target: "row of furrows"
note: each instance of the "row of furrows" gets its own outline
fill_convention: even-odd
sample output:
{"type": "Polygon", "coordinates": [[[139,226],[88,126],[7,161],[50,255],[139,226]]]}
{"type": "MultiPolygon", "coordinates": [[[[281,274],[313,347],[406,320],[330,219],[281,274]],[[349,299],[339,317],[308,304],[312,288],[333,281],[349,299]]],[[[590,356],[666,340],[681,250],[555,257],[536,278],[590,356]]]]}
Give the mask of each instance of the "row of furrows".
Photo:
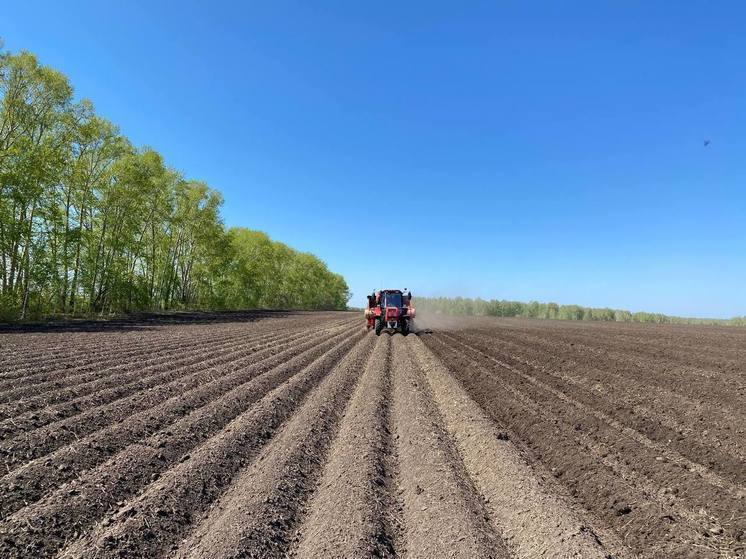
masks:
{"type": "Polygon", "coordinates": [[[392,414],[400,468],[398,482],[404,528],[404,543],[407,557],[508,558],[509,553],[486,511],[484,502],[466,471],[460,455],[444,425],[439,408],[433,398],[429,383],[411,350],[411,344],[407,344],[403,338],[398,337],[393,340],[392,365],[393,387],[393,403],[392,414]]]}
{"type": "Polygon", "coordinates": [[[340,556],[488,558],[550,556],[605,557],[608,551],[592,528],[543,487],[494,424],[460,386],[441,361],[416,338],[364,335],[360,330],[329,328],[302,341],[291,341],[275,354],[254,354],[254,361],[158,403],[153,409],[144,408],[22,466],[0,480],[1,504],[0,555],[11,557],[120,557],[124,556],[223,557],[299,557],[340,556]]]}
{"type": "Polygon", "coordinates": [[[686,460],[682,460],[663,445],[642,444],[643,438],[632,436],[619,423],[588,405],[551,386],[557,379],[538,369],[525,372],[490,355],[490,348],[485,344],[466,343],[456,335],[446,334],[428,338],[428,345],[457,375],[473,396],[494,419],[508,426],[533,454],[536,460],[545,463],[559,480],[568,487],[584,506],[619,534],[634,552],[646,557],[665,555],[688,556],[692,549],[700,549],[701,556],[720,553],[734,544],[739,518],[743,518],[743,500],[726,481],[726,488],[711,483],[686,460]]]}
{"type": "MultiPolygon", "coordinates": [[[[188,320],[167,321],[138,319],[123,323],[115,321],[89,325],[81,328],[73,322],[53,324],[19,332],[12,329],[0,329],[0,334],[11,351],[0,356],[0,378],[9,375],[13,376],[15,371],[28,368],[38,368],[45,363],[54,363],[61,358],[76,358],[94,354],[104,354],[114,351],[147,351],[156,344],[156,338],[163,336],[172,339],[179,338],[185,341],[200,331],[214,331],[226,328],[233,329],[238,325],[245,332],[259,330],[278,323],[278,317],[274,312],[265,315],[257,314],[247,321],[233,320],[200,321],[188,320]]],[[[336,319],[340,313],[316,313],[312,315],[293,311],[289,317],[282,317],[282,323],[295,323],[302,327],[319,320],[336,319]]]]}
{"type": "MultiPolygon", "coordinates": [[[[67,369],[85,370],[95,370],[99,364],[115,355],[125,358],[132,358],[158,351],[172,349],[199,342],[208,329],[199,327],[191,327],[173,331],[154,330],[145,332],[117,332],[85,335],[78,333],[71,333],[61,339],[58,346],[49,347],[41,344],[46,338],[39,334],[28,334],[28,347],[25,352],[16,348],[8,354],[7,361],[3,366],[4,370],[0,375],[0,387],[4,388],[16,382],[30,383],[63,374],[67,369]],[[24,353],[29,353],[31,357],[26,357],[24,353]]],[[[218,333],[212,330],[218,337],[235,335],[238,331],[231,329],[218,333]]]]}
{"type": "MultiPolygon", "coordinates": [[[[126,359],[152,354],[164,349],[174,349],[197,343],[206,338],[219,339],[236,335],[259,335],[268,333],[279,327],[285,329],[304,329],[313,323],[311,317],[293,317],[281,321],[271,320],[242,324],[238,327],[234,324],[200,325],[184,325],[168,329],[158,328],[133,332],[75,333],[59,334],[60,343],[51,347],[45,344],[49,334],[23,334],[25,342],[23,350],[17,345],[7,352],[4,363],[0,364],[0,388],[15,381],[31,383],[50,375],[63,375],[73,369],[78,371],[97,370],[101,364],[111,362],[111,357],[116,356],[126,359]]],[[[342,322],[350,319],[333,317],[333,321],[342,322]]],[[[0,334],[8,341],[9,336],[0,334]]],[[[326,317],[325,324],[331,320],[326,317]]]]}
{"type": "Polygon", "coordinates": [[[732,342],[725,346],[703,343],[691,334],[681,336],[676,344],[648,332],[634,336],[625,336],[623,330],[615,329],[609,332],[596,328],[591,331],[583,330],[568,332],[562,330],[532,329],[525,330],[501,329],[498,337],[502,339],[511,337],[518,341],[546,344],[586,355],[593,359],[609,358],[651,370],[659,374],[664,372],[674,378],[703,382],[716,391],[720,388],[718,381],[722,378],[722,373],[735,372],[739,371],[746,353],[737,342],[732,342]]]}
{"type": "Polygon", "coordinates": [[[597,558],[624,557],[626,553],[620,539],[606,531],[575,505],[566,493],[543,472],[531,468],[510,441],[502,425],[492,421],[469,395],[445,366],[419,339],[410,344],[410,349],[427,382],[432,399],[437,407],[444,428],[452,442],[466,475],[482,502],[491,527],[495,533],[500,535],[511,557],[570,557],[597,558]]]}
{"type": "MultiPolygon", "coordinates": [[[[615,430],[634,440],[654,454],[677,466],[676,473],[682,467],[712,485],[739,499],[745,480],[746,464],[736,457],[712,448],[705,447],[683,436],[678,429],[667,427],[655,417],[641,416],[628,402],[634,393],[633,387],[621,392],[606,391],[602,394],[588,390],[574,375],[560,372],[553,368],[524,359],[514,354],[507,354],[495,348],[495,344],[473,339],[468,336],[446,334],[450,339],[466,348],[480,353],[500,367],[509,369],[560,400],[570,409],[575,408],[594,417],[615,430]]],[[[670,408],[669,398],[662,398],[656,402],[648,391],[648,399],[662,410],[670,408]]],[[[651,468],[656,474],[667,475],[662,468],[651,468]]],[[[609,381],[605,386],[614,387],[609,381]]]]}
{"type": "MultiPolygon", "coordinates": [[[[107,403],[92,406],[69,417],[49,423],[25,432],[20,432],[0,443],[0,459],[8,472],[17,467],[116,422],[122,421],[134,413],[149,409],[167,399],[241,369],[256,360],[271,356],[288,347],[288,343],[275,344],[255,352],[251,346],[245,347],[232,356],[221,355],[201,366],[174,371],[174,378],[146,389],[138,390],[132,386],[130,393],[107,403]]],[[[332,330],[347,330],[338,327],[332,330]]],[[[44,416],[39,414],[39,419],[43,420],[44,416]]]]}
{"type": "Polygon", "coordinates": [[[500,336],[509,330],[525,335],[533,335],[550,338],[559,343],[571,344],[580,342],[589,346],[601,349],[622,350],[632,347],[639,349],[641,353],[656,358],[665,358],[680,364],[690,361],[708,366],[716,367],[725,362],[741,362],[746,355],[744,348],[744,334],[738,329],[714,329],[710,327],[699,328],[690,326],[670,326],[656,327],[651,325],[591,324],[572,325],[568,323],[557,323],[545,324],[541,327],[529,326],[524,323],[524,327],[500,329],[500,336]]]}
{"type": "MultiPolygon", "coordinates": [[[[531,557],[536,555],[606,557],[606,549],[592,530],[560,502],[547,497],[524,465],[507,464],[505,475],[512,478],[522,466],[522,486],[507,487],[513,498],[528,491],[521,504],[537,509],[531,517],[509,518],[518,522],[509,547],[501,540],[504,527],[489,514],[492,510],[504,520],[512,507],[510,500],[493,507],[479,490],[486,491],[495,502],[504,491],[501,479],[487,474],[474,464],[486,451],[488,462],[499,460],[506,451],[493,443],[501,444],[489,421],[476,408],[441,416],[458,396],[452,379],[433,384],[435,372],[422,366],[426,348],[413,339],[368,336],[362,348],[342,361],[298,408],[284,427],[235,478],[207,510],[197,496],[187,520],[180,514],[177,533],[163,535],[171,526],[172,513],[160,520],[140,513],[125,518],[117,529],[109,528],[70,547],[64,556],[151,555],[169,553],[174,557],[310,557],[329,556],[428,557],[441,556],[470,558],[531,557]],[[478,416],[483,420],[478,430],[483,446],[468,443],[478,416]],[[459,426],[461,412],[469,414],[470,423],[459,426]],[[198,518],[193,517],[196,502],[200,502],[198,518]],[[541,534],[539,542],[530,534],[541,534]]],[[[167,502],[175,487],[168,483],[152,502],[167,502]]],[[[185,498],[177,488],[177,500],[185,498]]]]}
{"type": "Polygon", "coordinates": [[[239,353],[247,346],[255,347],[259,344],[270,344],[283,338],[283,334],[268,334],[263,336],[247,339],[234,339],[227,343],[217,340],[213,343],[206,342],[202,347],[194,346],[153,358],[124,361],[104,374],[81,377],[77,375],[73,375],[63,383],[56,381],[42,390],[38,384],[31,394],[19,395],[12,402],[0,404],[0,439],[4,439],[8,432],[29,429],[25,425],[26,421],[33,427],[41,426],[41,420],[34,411],[45,407],[44,413],[51,417],[64,418],[64,409],[83,410],[91,406],[87,397],[93,395],[93,398],[103,403],[107,397],[114,401],[120,394],[126,394],[130,387],[138,383],[149,383],[158,384],[160,379],[179,374],[182,368],[194,370],[214,360],[239,353]],[[13,422],[7,422],[12,418],[13,422]]]}
{"type": "MultiPolygon", "coordinates": [[[[295,411],[284,426],[239,472],[230,471],[229,484],[215,486],[214,477],[204,475],[205,467],[183,466],[201,482],[182,485],[187,472],[176,472],[147,497],[137,498],[111,522],[69,547],[61,556],[84,557],[115,555],[151,556],[168,553],[175,557],[316,557],[320,545],[328,556],[346,556],[347,551],[396,556],[508,557],[497,533],[486,521],[484,508],[442,426],[421,370],[417,367],[402,336],[378,338],[368,335],[332,369],[305,400],[297,402],[295,411]],[[380,454],[390,445],[396,446],[396,475],[380,454]],[[391,383],[390,433],[382,400],[387,381],[391,383]],[[394,493],[386,500],[379,494],[385,488],[394,493]],[[328,521],[333,519],[343,522],[338,527],[328,521]]],[[[223,467],[224,454],[217,453],[220,462],[213,465],[223,467]]]]}
{"type": "Polygon", "coordinates": [[[49,366],[19,373],[17,378],[0,380],[0,401],[9,401],[24,393],[24,389],[29,393],[40,392],[46,387],[57,389],[94,379],[118,374],[128,363],[140,362],[144,359],[150,362],[158,362],[191,350],[198,351],[215,344],[239,341],[243,338],[251,338],[276,333],[280,330],[287,332],[306,330],[291,323],[271,326],[268,324],[247,330],[222,328],[217,330],[182,328],[180,332],[156,333],[148,338],[150,342],[149,347],[136,347],[129,350],[123,350],[120,345],[99,347],[99,343],[88,346],[89,352],[76,359],[54,359],[49,366]]]}
{"type": "Polygon", "coordinates": [[[616,368],[634,372],[641,382],[661,388],[667,388],[697,400],[709,401],[715,406],[719,402],[738,406],[738,391],[734,390],[734,383],[744,386],[741,379],[742,359],[735,357],[729,359],[719,356],[713,360],[707,358],[701,344],[690,343],[694,356],[687,358],[657,349],[655,345],[648,351],[641,351],[638,345],[630,344],[620,344],[615,340],[607,340],[602,334],[589,339],[572,337],[554,337],[550,335],[539,335],[519,334],[508,331],[501,331],[497,339],[509,339],[519,344],[536,344],[547,352],[560,351],[564,354],[582,360],[599,361],[616,368]],[[729,375],[729,383],[723,383],[723,375],[729,375]]]}
{"type": "MultiPolygon", "coordinates": [[[[206,394],[208,401],[199,400],[197,407],[180,411],[178,417],[169,417],[155,432],[143,432],[139,422],[130,421],[129,443],[111,456],[106,445],[121,439],[121,433],[110,432],[104,441],[78,445],[77,451],[87,457],[87,447],[92,446],[100,450],[100,456],[93,455],[94,463],[66,464],[64,454],[56,457],[60,464],[79,470],[73,478],[43,496],[37,502],[19,509],[0,523],[0,554],[11,556],[50,556],[83,535],[85,550],[110,547],[114,533],[121,529],[127,534],[140,519],[155,529],[163,523],[164,530],[157,530],[158,540],[172,546],[196,513],[225,489],[233,478],[293,413],[298,403],[358,341],[359,335],[346,333],[326,334],[300,350],[288,350],[246,372],[227,393],[206,394]]],[[[136,547],[154,545],[146,534],[136,542],[126,535],[122,541],[136,547]]],[[[155,410],[154,420],[174,410],[155,410]]]]}
{"type": "MultiPolygon", "coordinates": [[[[247,469],[263,464],[268,454],[264,449],[289,429],[299,428],[299,421],[294,420],[300,410],[309,409],[304,404],[311,396],[317,404],[329,397],[327,413],[322,415],[319,408],[303,415],[305,420],[300,427],[311,431],[308,439],[293,441],[304,450],[318,441],[319,422],[325,421],[341,403],[334,400],[336,383],[329,379],[339,380],[340,363],[344,366],[354,359],[359,359],[367,346],[359,343],[362,335],[358,333],[333,347],[285,382],[278,385],[211,439],[190,453],[190,457],[169,470],[121,509],[99,523],[84,537],[63,551],[62,557],[91,557],[99,555],[160,556],[178,549],[180,542],[199,529],[200,521],[208,510],[218,515],[231,491],[238,491],[247,469]]],[[[290,487],[283,486],[279,491],[280,499],[290,492],[290,487]]],[[[271,468],[269,474],[283,475],[284,471],[271,468]]],[[[266,510],[274,510],[275,503],[265,503],[266,510]]],[[[308,459],[318,460],[314,452],[309,452],[308,459]]],[[[261,491],[259,485],[252,484],[251,491],[261,491]]]]}
{"type": "MultiPolygon", "coordinates": [[[[302,343],[279,345],[263,355],[255,355],[253,359],[222,374],[217,375],[190,389],[185,389],[157,404],[139,411],[135,410],[121,421],[111,424],[56,450],[43,454],[11,472],[0,479],[0,519],[21,508],[26,504],[39,500],[43,495],[101,463],[117,452],[136,441],[150,436],[182,418],[208,405],[214,405],[213,401],[223,397],[232,404],[241,403],[239,397],[247,383],[294,358],[319,351],[343,338],[345,334],[322,330],[316,335],[311,335],[302,343]]],[[[192,414],[192,419],[199,417],[192,414]]]]}
{"type": "Polygon", "coordinates": [[[291,552],[294,557],[375,557],[390,558],[398,556],[402,550],[400,509],[395,498],[398,478],[397,456],[392,439],[391,402],[393,392],[391,374],[391,338],[386,336],[378,340],[347,408],[337,436],[332,445],[318,488],[309,503],[307,516],[303,522],[299,537],[291,552]]]}
{"type": "Polygon", "coordinates": [[[576,392],[576,398],[613,416],[617,420],[651,439],[667,446],[739,484],[746,482],[746,454],[742,442],[745,433],[738,428],[733,420],[744,417],[743,412],[726,406],[703,403],[704,396],[700,399],[684,396],[667,388],[663,380],[650,381],[652,376],[659,376],[665,379],[666,375],[642,374],[634,367],[620,367],[617,362],[603,359],[581,360],[557,347],[525,345],[512,341],[471,334],[456,337],[474,343],[483,348],[488,347],[490,354],[526,372],[539,371],[546,375],[553,387],[562,390],[570,388],[576,392]],[[615,402],[613,406],[607,405],[610,400],[615,402]]]}
{"type": "MultiPolygon", "coordinates": [[[[203,336],[204,340],[200,346],[188,345],[165,355],[135,360],[123,361],[112,355],[109,359],[119,364],[112,367],[104,367],[95,373],[75,374],[71,375],[63,381],[55,381],[21,389],[15,392],[28,392],[32,395],[14,394],[14,398],[20,398],[11,403],[0,404],[0,417],[10,418],[22,413],[100,392],[113,386],[121,389],[129,382],[144,380],[149,376],[177,371],[182,367],[194,367],[211,359],[223,357],[232,352],[239,351],[248,344],[256,345],[261,342],[268,345],[275,341],[280,341],[289,336],[299,337],[304,335],[305,331],[290,330],[277,328],[269,332],[259,335],[243,335],[239,332],[233,334],[227,339],[211,337],[206,332],[203,336]]],[[[16,428],[20,428],[16,420],[16,428]]]]}
{"type": "Polygon", "coordinates": [[[330,445],[335,436],[343,413],[368,359],[375,342],[373,336],[367,336],[341,360],[297,408],[280,433],[264,447],[253,462],[237,476],[233,483],[175,550],[175,557],[229,557],[238,554],[255,557],[286,556],[292,545],[305,510],[305,504],[316,487],[330,445]]]}
{"type": "MultiPolygon", "coordinates": [[[[338,435],[332,446],[317,489],[308,505],[308,511],[298,530],[297,543],[290,546],[290,555],[302,559],[316,557],[405,557],[522,558],[542,556],[600,558],[609,556],[609,550],[623,548],[612,536],[602,543],[596,531],[562,500],[551,495],[496,428],[431,352],[416,338],[395,336],[378,343],[341,423],[338,435]]],[[[239,544],[216,556],[280,556],[288,550],[251,549],[254,553],[245,553],[247,548],[239,544]]],[[[204,556],[216,550],[208,545],[197,550],[204,556]]]]}

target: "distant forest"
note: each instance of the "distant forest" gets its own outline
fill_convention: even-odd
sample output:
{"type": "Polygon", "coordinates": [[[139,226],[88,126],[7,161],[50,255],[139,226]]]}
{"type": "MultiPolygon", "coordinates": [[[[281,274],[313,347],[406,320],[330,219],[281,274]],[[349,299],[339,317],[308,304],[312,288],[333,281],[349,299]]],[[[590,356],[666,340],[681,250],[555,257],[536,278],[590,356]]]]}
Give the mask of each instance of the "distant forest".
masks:
{"type": "Polygon", "coordinates": [[[220,214],[222,196],[204,183],[188,179],[168,166],[154,149],[134,147],[112,123],[96,115],[89,100],[75,101],[67,77],[56,70],[39,64],[35,56],[29,52],[9,53],[0,47],[0,321],[33,318],[52,314],[81,315],[174,309],[296,308],[301,309],[345,309],[350,295],[346,281],[313,255],[299,252],[256,231],[224,227],[220,214]]]}
{"type": "Polygon", "coordinates": [[[737,326],[746,326],[746,317],[737,317],[730,319],[707,319],[670,316],[658,313],[636,312],[606,308],[594,308],[575,305],[560,305],[555,303],[523,302],[500,300],[490,300],[463,298],[424,297],[416,297],[413,301],[418,313],[436,313],[452,315],[510,317],[515,317],[585,321],[702,324],[715,324],[737,326]]]}

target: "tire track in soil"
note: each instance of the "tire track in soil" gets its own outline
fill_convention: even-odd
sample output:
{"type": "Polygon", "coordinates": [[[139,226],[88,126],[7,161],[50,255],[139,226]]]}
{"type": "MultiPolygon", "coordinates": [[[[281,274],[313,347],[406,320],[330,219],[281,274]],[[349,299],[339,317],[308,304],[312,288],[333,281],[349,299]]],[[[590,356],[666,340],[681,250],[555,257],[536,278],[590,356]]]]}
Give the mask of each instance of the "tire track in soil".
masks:
{"type": "Polygon", "coordinates": [[[665,557],[700,558],[719,557],[719,549],[730,545],[729,539],[737,536],[712,523],[707,515],[691,518],[689,509],[681,510],[671,503],[674,495],[671,491],[659,492],[666,487],[646,485],[628,466],[637,459],[633,452],[622,453],[622,462],[606,447],[616,441],[608,439],[600,443],[576,427],[576,421],[568,422],[555,415],[555,410],[544,401],[536,401],[523,392],[527,383],[518,382],[521,391],[508,382],[507,369],[499,373],[482,365],[462,349],[446,346],[438,336],[427,338],[426,344],[448,367],[462,383],[470,395],[491,418],[509,429],[513,440],[520,441],[531,462],[544,463],[580,504],[620,538],[638,557],[651,558],[665,557]]]}
{"type": "Polygon", "coordinates": [[[508,558],[510,554],[499,536],[491,527],[484,504],[472,484],[450,438],[445,431],[422,372],[407,349],[405,338],[395,335],[392,340],[393,408],[394,433],[400,464],[400,499],[403,504],[403,537],[407,558],[455,557],[467,559],[482,558],[508,558]]]}
{"type": "MultiPolygon", "coordinates": [[[[282,426],[295,412],[310,392],[360,341],[363,335],[356,330],[342,341],[337,343],[302,369],[266,394],[246,411],[239,415],[214,436],[184,456],[178,464],[166,471],[140,494],[128,501],[119,500],[119,510],[105,518],[79,540],[60,552],[60,557],[105,557],[126,556],[155,557],[175,548],[192,527],[194,523],[228,487],[240,471],[251,463],[282,426]]],[[[159,448],[143,447],[143,452],[152,452],[155,460],[159,448]]],[[[57,539],[50,551],[67,542],[57,539]]],[[[161,453],[171,446],[170,442],[160,448],[161,453]]],[[[23,526],[22,521],[18,519],[19,528],[23,526]]]]}
{"type": "Polygon", "coordinates": [[[399,505],[391,500],[396,491],[395,473],[386,461],[391,449],[390,414],[389,405],[391,394],[390,361],[391,337],[385,336],[378,339],[367,365],[343,418],[338,436],[333,442],[319,486],[309,505],[309,514],[300,529],[300,543],[291,551],[291,556],[306,559],[322,557],[371,557],[392,558],[398,556],[401,521],[398,516],[399,505]]]}
{"type": "Polygon", "coordinates": [[[610,547],[618,557],[623,551],[621,543],[610,537],[612,545],[604,545],[593,528],[569,502],[562,502],[555,487],[550,487],[530,469],[507,438],[470,397],[439,360],[417,339],[409,338],[409,348],[425,375],[447,430],[464,462],[467,473],[482,497],[496,532],[501,533],[514,557],[521,558],[537,557],[605,559],[609,557],[610,547]]]}
{"type": "Polygon", "coordinates": [[[176,551],[174,557],[183,559],[209,557],[217,559],[237,556],[271,558],[286,557],[297,534],[296,530],[303,516],[306,500],[314,491],[326,457],[326,452],[334,436],[349,399],[359,379],[376,341],[373,336],[367,335],[351,352],[346,355],[310,394],[274,439],[260,452],[255,461],[239,475],[228,490],[176,551]]]}
{"type": "MultiPolygon", "coordinates": [[[[14,469],[111,424],[125,419],[134,413],[152,407],[173,396],[225,374],[225,370],[234,371],[250,360],[264,357],[244,350],[238,358],[223,355],[193,372],[167,383],[136,392],[113,402],[86,410],[69,418],[46,425],[0,443],[0,454],[4,468],[10,473],[14,469]]],[[[270,354],[277,348],[269,348],[262,353],[270,354]]]]}
{"type": "Polygon", "coordinates": [[[213,429],[232,418],[245,403],[251,401],[251,382],[263,375],[272,375],[274,369],[294,358],[304,359],[308,355],[313,355],[333,345],[343,338],[345,334],[336,334],[329,338],[309,336],[309,340],[286,349],[279,347],[277,352],[264,359],[258,360],[232,374],[221,376],[212,381],[170,399],[155,407],[136,413],[119,423],[95,432],[89,436],[18,468],[0,479],[0,520],[27,505],[37,501],[66,482],[83,476],[85,472],[99,465],[115,453],[144,438],[153,436],[184,416],[188,416],[183,425],[190,424],[192,430],[203,435],[208,431],[199,427],[206,417],[210,417],[209,429],[213,429]]]}

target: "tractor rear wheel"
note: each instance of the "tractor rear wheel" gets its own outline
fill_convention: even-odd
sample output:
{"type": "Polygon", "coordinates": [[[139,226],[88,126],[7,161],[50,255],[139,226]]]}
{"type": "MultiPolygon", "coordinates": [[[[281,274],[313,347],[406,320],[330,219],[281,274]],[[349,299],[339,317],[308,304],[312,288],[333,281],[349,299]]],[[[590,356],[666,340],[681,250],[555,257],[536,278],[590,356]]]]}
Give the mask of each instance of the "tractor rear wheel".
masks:
{"type": "Polygon", "coordinates": [[[409,320],[405,319],[402,320],[401,332],[403,336],[407,336],[408,335],[410,331],[409,324],[409,320]]]}
{"type": "Polygon", "coordinates": [[[379,337],[383,329],[383,322],[381,318],[376,318],[375,323],[375,334],[379,337]]]}

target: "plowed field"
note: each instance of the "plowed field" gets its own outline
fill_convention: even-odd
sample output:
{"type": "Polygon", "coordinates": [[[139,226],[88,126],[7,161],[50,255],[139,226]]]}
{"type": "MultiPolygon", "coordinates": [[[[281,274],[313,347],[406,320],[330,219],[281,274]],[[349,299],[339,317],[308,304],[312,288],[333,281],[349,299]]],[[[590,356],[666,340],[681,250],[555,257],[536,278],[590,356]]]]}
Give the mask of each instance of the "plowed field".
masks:
{"type": "Polygon", "coordinates": [[[375,557],[470,558],[745,557],[746,540],[746,330],[711,327],[626,325],[479,319],[452,320],[408,336],[366,333],[357,313],[233,313],[0,332],[0,557],[375,557]]]}

